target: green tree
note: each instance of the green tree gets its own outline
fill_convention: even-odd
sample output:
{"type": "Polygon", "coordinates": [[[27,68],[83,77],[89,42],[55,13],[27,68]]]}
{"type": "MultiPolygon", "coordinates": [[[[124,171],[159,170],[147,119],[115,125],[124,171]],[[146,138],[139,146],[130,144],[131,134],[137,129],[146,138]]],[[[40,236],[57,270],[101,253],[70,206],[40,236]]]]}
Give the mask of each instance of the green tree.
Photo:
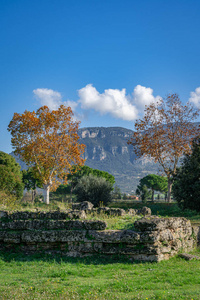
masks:
{"type": "Polygon", "coordinates": [[[71,187],[70,184],[66,185],[61,184],[56,190],[57,191],[52,192],[53,195],[56,195],[61,196],[62,202],[66,200],[66,196],[70,194],[71,194],[71,203],[72,201],[71,187]]]}
{"type": "Polygon", "coordinates": [[[185,209],[186,208],[192,209],[200,211],[200,179],[199,181],[200,175],[200,138],[198,138],[193,141],[192,150],[192,154],[185,155],[182,165],[178,170],[174,180],[173,189],[173,195],[174,199],[178,202],[179,206],[185,209]]]}
{"type": "Polygon", "coordinates": [[[110,202],[111,202],[111,198],[112,184],[105,179],[105,178],[95,176],[92,174],[87,175],[89,176],[83,176],[79,181],[75,189],[75,193],[77,196],[77,201],[79,202],[88,201],[94,204],[96,207],[103,203],[105,205],[110,202]]]}
{"type": "Polygon", "coordinates": [[[128,198],[125,192],[123,195],[123,200],[127,200],[128,198]]]}
{"type": "Polygon", "coordinates": [[[154,192],[157,191],[163,192],[167,191],[168,187],[168,182],[167,177],[165,177],[153,174],[150,174],[144,177],[140,180],[140,185],[146,185],[147,187],[147,188],[151,189],[151,191],[152,203],[154,200],[154,192]]]}
{"type": "Polygon", "coordinates": [[[67,177],[68,181],[68,185],[62,185],[62,189],[58,188],[56,192],[59,193],[60,190],[61,194],[70,192],[71,196],[71,202],[72,200],[72,195],[80,179],[84,176],[88,176],[91,174],[97,177],[101,177],[106,179],[107,182],[111,182],[109,183],[113,186],[115,182],[115,177],[107,172],[96,169],[91,168],[88,166],[80,166],[74,165],[72,168],[71,172],[67,177]]]}
{"type": "Polygon", "coordinates": [[[16,199],[21,199],[23,195],[24,186],[22,180],[22,174],[20,170],[20,166],[12,156],[8,154],[1,151],[0,152],[0,189],[13,194],[18,198],[16,199]]]}
{"type": "Polygon", "coordinates": [[[33,169],[31,167],[27,170],[22,170],[22,180],[24,184],[24,186],[29,192],[31,189],[32,193],[32,201],[34,202],[36,195],[36,189],[37,187],[42,188],[42,182],[38,179],[35,176],[33,169]]]}
{"type": "Polygon", "coordinates": [[[141,199],[143,203],[147,202],[148,198],[152,197],[151,196],[151,193],[145,184],[143,185],[139,184],[141,185],[138,185],[136,191],[136,195],[138,195],[140,199],[141,199]]]}
{"type": "Polygon", "coordinates": [[[119,186],[115,185],[112,195],[113,199],[121,199],[122,198],[121,194],[121,190],[119,186]]]}

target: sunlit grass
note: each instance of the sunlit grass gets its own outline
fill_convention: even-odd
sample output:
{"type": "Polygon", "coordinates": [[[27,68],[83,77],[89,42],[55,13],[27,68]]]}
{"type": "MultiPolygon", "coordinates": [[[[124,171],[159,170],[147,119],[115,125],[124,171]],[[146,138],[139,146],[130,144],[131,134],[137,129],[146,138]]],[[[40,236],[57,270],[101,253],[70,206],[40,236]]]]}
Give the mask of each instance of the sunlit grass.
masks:
{"type": "MultiPolygon", "coordinates": [[[[103,299],[200,299],[200,261],[186,261],[178,257],[173,258],[168,261],[163,261],[159,263],[137,263],[132,261],[128,258],[112,257],[101,257],[71,258],[55,256],[43,256],[42,259],[39,255],[29,256],[25,256],[21,254],[15,254],[1,253],[0,258],[0,292],[1,290],[0,299],[103,299]]],[[[200,256],[200,250],[196,251],[200,256]]]]}
{"type": "MultiPolygon", "coordinates": [[[[178,257],[171,258],[169,261],[163,261],[159,263],[137,263],[128,258],[116,256],[104,257],[96,256],[81,258],[71,258],[58,256],[52,256],[45,254],[26,255],[21,253],[12,253],[0,252],[0,299],[73,299],[80,300],[93,299],[103,300],[116,299],[164,299],[168,300],[175,299],[200,300],[200,260],[186,261],[178,257]]],[[[197,224],[200,219],[200,215],[193,211],[181,211],[175,203],[168,205],[164,203],[146,204],[146,206],[151,207],[152,213],[163,217],[170,216],[185,216],[197,224]]],[[[133,216],[127,215],[120,217],[109,216],[104,213],[98,214],[88,214],[88,220],[95,220],[100,219],[106,221],[108,225],[107,229],[134,229],[133,225],[138,216],[133,216]]],[[[69,204],[56,201],[52,201],[49,206],[42,203],[31,204],[17,207],[16,210],[44,210],[49,211],[58,209],[63,210],[70,208],[69,204]]],[[[143,204],[132,201],[118,201],[120,202],[111,203],[110,207],[120,207],[125,209],[132,208],[141,208],[143,204]]],[[[193,253],[200,256],[200,249],[195,249],[193,253]]]]}

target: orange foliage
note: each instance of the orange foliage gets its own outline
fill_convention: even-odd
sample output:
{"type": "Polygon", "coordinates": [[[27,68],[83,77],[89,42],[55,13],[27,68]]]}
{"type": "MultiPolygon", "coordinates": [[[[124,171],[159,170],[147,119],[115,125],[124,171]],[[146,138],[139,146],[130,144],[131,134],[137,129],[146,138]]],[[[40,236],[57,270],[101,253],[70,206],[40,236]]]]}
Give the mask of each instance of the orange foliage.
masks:
{"type": "Polygon", "coordinates": [[[26,111],[22,114],[15,113],[12,120],[9,124],[8,129],[11,133],[12,137],[12,144],[15,150],[15,153],[19,155],[28,165],[33,165],[35,175],[44,185],[51,186],[52,189],[56,189],[60,182],[67,183],[67,175],[74,164],[81,165],[85,164],[82,155],[84,152],[85,145],[77,143],[79,138],[78,133],[79,122],[73,121],[73,113],[70,107],[66,107],[62,105],[56,110],[50,111],[47,106],[43,106],[36,111],[31,112],[26,111]]]}
{"type": "Polygon", "coordinates": [[[168,182],[173,181],[173,176],[176,172],[178,162],[183,153],[189,153],[191,150],[191,145],[193,138],[199,134],[199,127],[195,126],[192,122],[199,114],[199,110],[194,108],[189,102],[186,106],[182,104],[178,95],[176,94],[171,94],[167,96],[166,101],[162,99],[152,103],[145,108],[145,113],[143,119],[136,120],[135,125],[136,130],[133,135],[133,136],[127,143],[133,145],[134,152],[140,157],[144,155],[153,158],[155,162],[158,162],[161,166],[168,178],[168,182]]]}

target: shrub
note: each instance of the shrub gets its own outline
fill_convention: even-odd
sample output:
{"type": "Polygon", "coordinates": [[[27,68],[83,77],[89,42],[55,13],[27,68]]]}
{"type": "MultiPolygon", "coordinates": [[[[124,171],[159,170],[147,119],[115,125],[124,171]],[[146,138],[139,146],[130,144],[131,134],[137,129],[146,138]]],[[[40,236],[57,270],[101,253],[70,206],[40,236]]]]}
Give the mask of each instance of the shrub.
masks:
{"type": "Polygon", "coordinates": [[[23,195],[24,186],[22,182],[22,174],[20,170],[20,166],[11,155],[8,154],[1,151],[0,152],[0,190],[2,190],[8,193],[14,194],[18,199],[21,199],[23,195]]]}
{"type": "Polygon", "coordinates": [[[200,212],[200,192],[199,194],[200,186],[200,179],[199,181],[200,175],[200,139],[198,139],[193,142],[192,152],[191,155],[186,155],[184,159],[181,167],[178,171],[175,178],[173,186],[173,197],[178,203],[181,208],[187,208],[195,210],[200,212]]]}
{"type": "Polygon", "coordinates": [[[94,206],[98,206],[102,203],[105,205],[111,201],[111,198],[112,184],[109,182],[104,178],[95,176],[91,174],[88,175],[90,176],[84,176],[80,179],[78,184],[77,185],[75,191],[76,196],[77,194],[77,201],[79,202],[88,201],[94,204],[94,206]]]}
{"type": "Polygon", "coordinates": [[[18,205],[18,200],[14,195],[10,194],[7,192],[0,190],[0,206],[3,208],[7,207],[8,208],[12,209],[16,206],[18,205]]]}

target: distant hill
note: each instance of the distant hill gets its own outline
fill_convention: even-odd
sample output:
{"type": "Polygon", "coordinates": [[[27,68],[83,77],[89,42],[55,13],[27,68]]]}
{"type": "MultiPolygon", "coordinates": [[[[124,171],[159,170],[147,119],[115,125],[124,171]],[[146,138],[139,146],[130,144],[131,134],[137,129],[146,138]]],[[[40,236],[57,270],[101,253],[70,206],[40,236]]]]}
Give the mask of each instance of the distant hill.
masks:
{"type": "Polygon", "coordinates": [[[86,162],[85,164],[93,168],[103,170],[108,172],[115,176],[116,184],[120,187],[123,192],[130,192],[136,189],[139,179],[151,173],[158,173],[158,166],[151,160],[144,158],[137,159],[132,146],[127,144],[127,141],[133,136],[133,131],[131,130],[119,127],[89,127],[87,128],[83,128],[79,130],[80,142],[86,145],[85,154],[86,162]]]}
{"type": "MultiPolygon", "coordinates": [[[[140,179],[148,174],[154,173],[158,173],[158,166],[151,160],[144,158],[137,159],[133,151],[133,147],[127,144],[127,142],[133,134],[133,131],[131,130],[119,127],[88,127],[86,128],[79,129],[79,134],[80,138],[79,142],[85,144],[86,146],[84,157],[86,160],[85,165],[89,166],[93,168],[109,172],[115,177],[116,183],[121,189],[121,191],[129,193],[135,190],[140,179]]],[[[26,164],[19,159],[20,158],[15,157],[18,163],[21,165],[22,169],[26,169],[26,164]]]]}

